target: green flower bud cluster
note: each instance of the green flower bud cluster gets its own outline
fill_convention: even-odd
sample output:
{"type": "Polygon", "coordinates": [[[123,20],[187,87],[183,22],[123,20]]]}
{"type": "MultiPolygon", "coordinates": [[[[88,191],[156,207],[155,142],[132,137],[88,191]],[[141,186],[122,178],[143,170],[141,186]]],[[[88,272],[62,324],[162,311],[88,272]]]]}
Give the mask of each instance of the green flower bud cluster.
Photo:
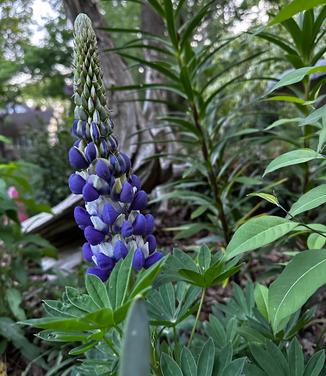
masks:
{"type": "Polygon", "coordinates": [[[113,125],[109,117],[109,110],[107,106],[104,86],[103,83],[103,75],[100,67],[99,58],[97,50],[97,43],[96,36],[92,27],[91,21],[88,16],[84,14],[79,14],[75,21],[74,28],[75,32],[74,75],[74,101],[76,106],[74,115],[75,119],[79,121],[76,128],[80,128],[78,133],[87,136],[91,135],[91,122],[95,123],[98,127],[102,137],[105,137],[112,132],[113,125]]]}

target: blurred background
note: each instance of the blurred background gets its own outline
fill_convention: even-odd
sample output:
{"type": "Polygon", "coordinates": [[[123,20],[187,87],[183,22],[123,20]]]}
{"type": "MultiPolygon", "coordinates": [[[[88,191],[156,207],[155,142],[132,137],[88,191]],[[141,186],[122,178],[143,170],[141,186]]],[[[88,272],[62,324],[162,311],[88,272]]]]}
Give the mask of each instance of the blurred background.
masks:
{"type": "MultiPolygon", "coordinates": [[[[97,27],[132,28],[164,35],[164,27],[147,4],[141,5],[132,1],[68,1],[44,0],[24,1],[0,0],[0,134],[7,139],[0,144],[0,155],[3,162],[20,161],[29,162],[28,169],[33,171],[28,178],[33,187],[33,194],[37,202],[55,206],[68,195],[66,180],[70,170],[66,162],[66,151],[72,141],[69,134],[73,111],[71,98],[72,92],[72,20],[79,11],[88,13],[97,27]]],[[[213,39],[224,34],[235,35],[244,31],[257,24],[265,23],[268,19],[268,14],[281,7],[282,1],[271,1],[246,0],[224,1],[216,1],[216,10],[202,25],[198,34],[194,35],[193,45],[213,43],[213,39]]],[[[110,58],[107,53],[103,55],[105,82],[109,85],[123,85],[141,82],[155,81],[156,77],[149,77],[152,72],[148,72],[146,67],[140,64],[127,70],[128,60],[122,57],[110,58]]],[[[115,101],[121,99],[119,92],[110,103],[114,117],[118,129],[129,127],[134,130],[141,117],[143,124],[154,118],[150,108],[133,108],[133,104],[116,105],[115,101]]],[[[135,35],[103,32],[99,44],[102,50],[123,45],[135,35]]],[[[237,54],[243,55],[243,51],[225,49],[217,64],[225,64],[237,54]]],[[[187,1],[187,10],[190,15],[184,15],[185,19],[199,11],[205,1],[187,1]]],[[[259,47],[259,41],[255,40],[253,45],[247,47],[254,51],[259,47]]],[[[124,132],[122,143],[130,149],[124,132]]],[[[151,59],[150,53],[145,50],[145,59],[151,59]]],[[[273,69],[278,69],[273,63],[273,69]]]]}

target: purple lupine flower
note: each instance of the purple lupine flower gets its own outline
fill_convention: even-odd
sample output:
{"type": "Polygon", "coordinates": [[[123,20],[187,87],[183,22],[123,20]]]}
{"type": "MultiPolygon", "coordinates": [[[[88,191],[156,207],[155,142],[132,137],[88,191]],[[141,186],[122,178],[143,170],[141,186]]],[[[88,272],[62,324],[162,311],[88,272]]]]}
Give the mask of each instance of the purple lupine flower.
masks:
{"type": "Polygon", "coordinates": [[[97,51],[96,37],[89,18],[81,13],[75,20],[75,58],[74,65],[75,69],[74,84],[75,118],[72,127],[72,135],[78,138],[69,152],[69,162],[77,171],[69,177],[69,186],[72,193],[81,194],[85,202],[85,209],[77,206],[74,211],[74,217],[79,227],[83,230],[87,241],[83,246],[83,256],[85,260],[94,264],[86,272],[97,276],[104,281],[108,278],[116,263],[121,259],[126,257],[128,253],[132,252],[132,266],[137,271],[149,267],[162,258],[163,253],[156,251],[156,239],[153,234],[154,226],[154,217],[150,214],[143,213],[148,203],[148,196],[141,188],[140,179],[133,173],[130,158],[124,153],[120,152],[118,142],[113,133],[113,123],[109,116],[97,51]]]}
{"type": "Polygon", "coordinates": [[[86,183],[85,179],[84,179],[79,175],[75,173],[74,173],[70,175],[68,183],[69,185],[69,187],[72,193],[77,194],[81,194],[84,186],[86,183]]]}

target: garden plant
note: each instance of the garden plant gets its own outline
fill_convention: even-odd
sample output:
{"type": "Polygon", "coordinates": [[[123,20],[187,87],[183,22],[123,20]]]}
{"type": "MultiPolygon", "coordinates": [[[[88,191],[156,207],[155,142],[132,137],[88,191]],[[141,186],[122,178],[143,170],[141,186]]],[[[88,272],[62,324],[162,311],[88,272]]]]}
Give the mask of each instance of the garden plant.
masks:
{"type": "MultiPolygon", "coordinates": [[[[72,144],[67,154],[71,172],[67,183],[72,194],[81,200],[73,208],[74,219],[86,241],[81,246],[85,272],[84,284],[79,284],[71,279],[59,298],[42,287],[42,313],[33,316],[24,305],[23,296],[27,290],[39,287],[39,280],[30,278],[27,272],[42,275],[40,261],[43,256],[57,257],[54,247],[38,235],[23,233],[17,214],[20,204],[9,198],[6,190],[10,184],[29,186],[25,179],[16,178],[17,164],[10,170],[7,165],[0,166],[9,176],[0,182],[1,245],[0,309],[0,355],[11,342],[30,361],[22,375],[31,374],[34,363],[47,375],[195,376],[326,376],[325,349],[326,216],[322,205],[326,203],[325,170],[326,166],[325,39],[326,3],[321,0],[308,1],[295,0],[282,7],[266,26],[252,27],[248,32],[230,36],[218,36],[214,42],[200,45],[193,42],[216,5],[216,1],[204,1],[192,16],[187,13],[187,1],[155,0],[134,2],[147,5],[167,30],[161,35],[132,28],[99,28],[99,32],[120,34],[123,44],[100,52],[93,20],[84,13],[79,13],[74,22],[73,99],[72,144]],[[179,173],[151,196],[143,189],[129,150],[123,150],[116,135],[125,125],[114,122],[111,112],[115,105],[108,100],[101,60],[102,53],[117,54],[135,66],[145,67],[159,75],[161,81],[109,87],[112,92],[137,93],[129,101],[164,105],[165,111],[136,133],[165,131],[163,139],[155,138],[151,141],[156,151],[149,159],[167,160],[179,167],[179,173]],[[174,231],[178,246],[170,247],[160,244],[157,222],[170,203],[191,208],[182,225],[169,224],[170,217],[164,219],[167,232],[174,231]],[[289,69],[276,78],[265,71],[265,64],[281,60],[289,69]],[[262,113],[267,109],[276,112],[262,128],[252,126],[257,109],[262,113]],[[258,84],[265,88],[264,93],[242,99],[240,84],[246,89],[258,84]],[[316,327],[315,342],[308,351],[301,335],[316,327]],[[218,65],[226,48],[238,49],[239,55],[218,65]],[[143,58],[141,52],[145,49],[156,54],[155,62],[143,58]],[[156,146],[171,142],[176,145],[161,152],[156,146]],[[157,91],[158,96],[150,97],[147,91],[157,91]]],[[[30,210],[41,211],[32,198],[20,200],[30,210]]]]}

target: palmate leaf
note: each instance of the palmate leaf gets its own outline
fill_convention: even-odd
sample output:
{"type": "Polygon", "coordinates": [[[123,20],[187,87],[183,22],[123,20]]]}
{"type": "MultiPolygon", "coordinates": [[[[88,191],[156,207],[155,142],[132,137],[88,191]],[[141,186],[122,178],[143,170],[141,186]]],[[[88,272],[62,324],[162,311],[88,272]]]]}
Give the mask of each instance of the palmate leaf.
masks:
{"type": "Polygon", "coordinates": [[[275,333],[282,329],[285,319],[302,307],[308,298],[321,286],[326,283],[326,249],[312,250],[302,252],[295,256],[285,268],[281,274],[271,285],[269,289],[269,295],[268,299],[269,307],[268,306],[270,320],[275,333]]]}
{"type": "Polygon", "coordinates": [[[280,238],[294,229],[299,224],[277,216],[259,216],[261,217],[252,218],[240,227],[236,231],[226,249],[225,254],[226,260],[229,260],[236,256],[256,249],[264,246],[280,238]]]}
{"type": "Polygon", "coordinates": [[[151,291],[147,299],[147,307],[151,322],[154,325],[162,325],[170,327],[175,326],[191,314],[198,301],[198,296],[200,292],[200,288],[187,284],[184,282],[179,281],[176,285],[172,285],[172,283],[165,284],[157,289],[151,291]]]}
{"type": "Polygon", "coordinates": [[[304,163],[316,159],[321,159],[325,158],[323,155],[311,149],[305,148],[303,149],[299,149],[285,153],[274,159],[267,167],[264,172],[263,176],[267,175],[267,174],[282,168],[289,166],[304,163]]]}

